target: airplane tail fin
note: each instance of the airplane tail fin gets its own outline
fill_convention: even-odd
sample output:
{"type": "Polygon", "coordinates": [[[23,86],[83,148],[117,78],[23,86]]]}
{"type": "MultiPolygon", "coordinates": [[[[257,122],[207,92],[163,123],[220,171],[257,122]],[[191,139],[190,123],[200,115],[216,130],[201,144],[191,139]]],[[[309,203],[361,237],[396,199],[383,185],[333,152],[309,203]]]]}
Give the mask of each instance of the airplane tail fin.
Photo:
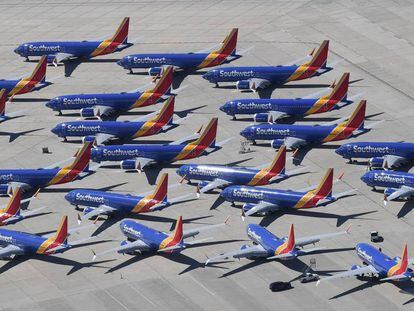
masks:
{"type": "Polygon", "coordinates": [[[215,117],[211,119],[211,120],[198,139],[193,142],[190,143],[190,145],[195,145],[205,147],[215,147],[215,144],[217,132],[218,119],[219,118],[215,117]]]}
{"type": "Polygon", "coordinates": [[[53,238],[52,238],[55,244],[63,244],[67,242],[68,230],[68,218],[67,216],[63,216],[61,220],[60,224],[53,238]]]}
{"type": "Polygon", "coordinates": [[[155,86],[151,91],[153,93],[157,93],[161,95],[168,94],[170,94],[173,82],[173,67],[171,66],[165,66],[167,67],[163,67],[161,78],[160,78],[155,86]]]}
{"type": "Polygon", "coordinates": [[[305,64],[306,65],[310,67],[322,68],[326,68],[328,54],[329,46],[329,40],[325,40],[316,51],[314,49],[311,54],[312,55],[312,59],[305,64]]]}
{"type": "Polygon", "coordinates": [[[349,73],[344,73],[338,83],[336,83],[333,89],[329,95],[324,96],[324,99],[327,99],[337,101],[343,101],[347,99],[347,95],[349,83],[349,79],[350,75],[349,73]]]}
{"type": "Polygon", "coordinates": [[[366,109],[366,100],[361,100],[360,102],[346,123],[346,127],[355,130],[357,129],[360,130],[364,129],[364,124],[366,109]]]}
{"type": "Polygon", "coordinates": [[[177,219],[176,225],[174,231],[170,234],[168,238],[169,242],[166,246],[169,247],[176,245],[182,242],[183,238],[183,223],[182,216],[178,216],[180,217],[177,219]]]}
{"type": "Polygon", "coordinates": [[[151,194],[152,199],[156,200],[160,202],[165,201],[167,200],[168,188],[168,173],[164,173],[161,177],[161,178],[158,182],[156,188],[152,194],[152,196],[151,194]]]}
{"type": "Polygon", "coordinates": [[[93,147],[93,142],[85,142],[83,146],[80,150],[77,151],[75,160],[68,166],[64,168],[69,169],[75,171],[82,172],[88,169],[90,160],[92,145],[93,147]]]}
{"type": "Polygon", "coordinates": [[[333,179],[333,168],[329,168],[326,172],[323,178],[316,189],[312,191],[316,196],[326,198],[324,197],[328,197],[332,195],[333,179]]]}
{"type": "Polygon", "coordinates": [[[163,107],[155,118],[152,119],[152,122],[156,122],[164,125],[171,124],[173,119],[174,109],[175,100],[175,96],[169,96],[168,100],[166,102],[163,107]]]}
{"type": "Polygon", "coordinates": [[[126,44],[128,40],[129,22],[129,17],[125,17],[115,33],[109,40],[114,44],[118,44],[116,45],[122,44],[126,44]]]}
{"type": "Polygon", "coordinates": [[[269,174],[276,175],[283,174],[285,173],[286,155],[286,146],[282,145],[279,149],[273,161],[269,167],[267,169],[269,174]]]}
{"type": "Polygon", "coordinates": [[[236,55],[236,51],[238,32],[238,28],[233,28],[229,34],[226,37],[222,43],[222,45],[215,53],[219,54],[223,54],[228,56],[230,55],[234,56],[236,55]]]}
{"type": "Polygon", "coordinates": [[[20,214],[21,196],[21,191],[20,187],[16,187],[13,192],[13,194],[8,203],[6,208],[5,208],[4,212],[10,215],[18,215],[20,214]]]}
{"type": "Polygon", "coordinates": [[[291,224],[288,237],[286,243],[286,245],[285,252],[289,252],[293,250],[295,246],[295,241],[294,226],[295,225],[291,224]]]}
{"type": "Polygon", "coordinates": [[[44,83],[46,78],[47,58],[45,55],[41,57],[37,65],[29,78],[25,79],[28,80],[34,84],[40,83],[40,82],[44,83]]]}
{"type": "Polygon", "coordinates": [[[5,115],[5,111],[7,98],[7,94],[6,89],[1,89],[0,92],[0,117],[6,116],[5,115]]]}

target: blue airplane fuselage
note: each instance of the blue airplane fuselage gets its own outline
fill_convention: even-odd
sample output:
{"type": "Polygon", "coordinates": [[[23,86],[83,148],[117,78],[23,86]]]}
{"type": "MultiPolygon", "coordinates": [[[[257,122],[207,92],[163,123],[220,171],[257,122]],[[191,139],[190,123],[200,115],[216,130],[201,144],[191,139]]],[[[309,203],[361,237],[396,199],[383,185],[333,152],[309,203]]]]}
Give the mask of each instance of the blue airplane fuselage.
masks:
{"type": "Polygon", "coordinates": [[[299,66],[260,66],[252,67],[224,67],[211,70],[202,76],[202,77],[212,83],[225,82],[235,82],[254,78],[259,79],[264,79],[268,81],[273,84],[282,84],[289,81],[289,78],[295,73],[299,66]]]}
{"type": "Polygon", "coordinates": [[[48,185],[59,172],[62,169],[57,168],[55,169],[6,169],[0,170],[0,194],[6,194],[8,189],[8,184],[12,182],[23,183],[30,185],[33,188],[44,187],[48,185]]]}
{"type": "Polygon", "coordinates": [[[395,143],[391,142],[356,142],[354,143],[348,143],[341,146],[336,150],[336,153],[347,159],[354,158],[365,158],[382,157],[386,155],[393,155],[402,157],[408,160],[414,160],[414,143],[407,143],[399,142],[395,143]]]}
{"type": "Polygon", "coordinates": [[[319,99],[237,99],[225,103],[224,105],[220,107],[220,110],[231,116],[240,115],[253,115],[259,113],[267,113],[271,111],[275,111],[285,113],[292,116],[297,115],[305,115],[314,105],[319,99]]]}
{"type": "MultiPolygon", "coordinates": [[[[390,257],[381,252],[376,248],[366,243],[358,243],[356,246],[356,251],[358,256],[362,261],[368,265],[372,265],[378,272],[380,278],[387,277],[390,270],[395,266],[399,264],[399,259],[390,257]]],[[[408,269],[407,273],[407,278],[412,275],[412,270],[408,269]]]]}
{"type": "Polygon", "coordinates": [[[137,54],[129,55],[124,57],[116,63],[125,69],[144,68],[160,67],[168,65],[174,66],[183,69],[189,69],[196,68],[208,57],[209,53],[162,53],[154,54],[137,54]]]}
{"type": "MultiPolygon", "coordinates": [[[[0,244],[4,247],[8,245],[13,245],[17,246],[22,249],[24,253],[23,255],[34,254],[38,252],[41,247],[42,243],[46,241],[47,238],[32,234],[24,232],[17,231],[5,229],[0,228],[0,244]]],[[[69,244],[63,244],[60,248],[52,253],[60,253],[65,251],[71,247],[69,244]]]]}
{"type": "Polygon", "coordinates": [[[406,186],[414,188],[414,174],[404,172],[388,170],[384,171],[385,170],[373,170],[365,173],[360,179],[369,186],[375,187],[398,188],[402,186],[406,186]]]}
{"type": "MultiPolygon", "coordinates": [[[[143,196],[138,196],[126,194],[115,193],[111,193],[103,191],[90,190],[84,189],[80,189],[78,190],[73,190],[66,194],[65,198],[70,204],[78,206],[97,207],[104,205],[109,206],[115,209],[120,213],[129,213],[133,211],[137,206],[144,198],[143,196]]],[[[168,202],[164,201],[163,207],[168,206],[168,202]]]]}
{"type": "Polygon", "coordinates": [[[54,97],[50,101],[46,103],[46,106],[56,111],[71,110],[76,110],[86,108],[91,108],[97,106],[107,106],[113,108],[114,110],[125,111],[129,110],[140,97],[143,94],[139,92],[128,93],[130,92],[125,92],[121,93],[112,93],[82,94],[65,95],[54,97]]]}

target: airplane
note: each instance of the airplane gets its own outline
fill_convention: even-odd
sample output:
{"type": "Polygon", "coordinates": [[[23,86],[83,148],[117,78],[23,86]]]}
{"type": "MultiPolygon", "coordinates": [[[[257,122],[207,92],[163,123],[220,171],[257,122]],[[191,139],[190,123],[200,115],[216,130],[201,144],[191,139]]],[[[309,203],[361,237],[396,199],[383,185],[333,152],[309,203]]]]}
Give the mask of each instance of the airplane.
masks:
{"type": "Polygon", "coordinates": [[[139,68],[149,68],[148,73],[152,76],[158,76],[162,70],[162,66],[170,65],[174,67],[174,70],[185,70],[192,69],[196,70],[209,67],[213,67],[221,64],[228,63],[241,57],[241,55],[236,54],[236,50],[238,29],[234,28],[227,36],[219,48],[208,53],[203,52],[197,53],[180,53],[136,54],[125,56],[116,63],[123,68],[128,70],[133,73],[132,69],[139,68]]]}
{"type": "Polygon", "coordinates": [[[6,89],[1,89],[0,92],[0,123],[1,123],[8,120],[22,116],[22,112],[25,110],[21,110],[6,114],[6,106],[7,98],[8,94],[6,89]]]}
{"type": "Polygon", "coordinates": [[[193,229],[183,230],[183,223],[182,216],[179,216],[177,220],[175,228],[173,232],[169,233],[162,232],[151,228],[132,220],[123,220],[120,224],[120,229],[123,235],[127,237],[127,241],[122,241],[120,246],[115,248],[104,251],[100,253],[94,253],[93,260],[100,256],[110,253],[131,254],[142,254],[143,252],[168,253],[166,254],[178,253],[186,248],[195,246],[199,243],[206,241],[207,239],[189,241],[185,241],[185,239],[197,236],[199,233],[221,227],[227,224],[228,218],[222,223],[220,224],[209,225],[193,229]]]}
{"type": "Polygon", "coordinates": [[[80,177],[83,177],[91,173],[89,169],[89,165],[92,142],[86,142],[83,146],[76,154],[76,157],[71,164],[62,167],[31,169],[0,169],[0,194],[10,194],[14,188],[19,187],[24,191],[33,191],[53,185],[67,183],[75,180],[80,177]]]}
{"type": "Polygon", "coordinates": [[[69,244],[67,240],[69,234],[73,231],[76,231],[80,229],[68,230],[68,220],[67,216],[63,216],[56,232],[53,236],[44,236],[18,231],[0,228],[0,258],[4,259],[7,258],[13,259],[19,256],[28,256],[37,254],[50,255],[64,252],[75,246],[79,246],[80,242],[84,242],[86,240],[80,240],[73,243],[69,244]]]}
{"type": "Polygon", "coordinates": [[[42,56],[46,57],[48,63],[55,65],[64,61],[81,58],[89,59],[99,56],[121,51],[133,45],[132,43],[128,43],[128,39],[129,17],[125,17],[120,25],[114,35],[103,40],[91,41],[84,40],[80,41],[46,41],[26,42],[19,45],[14,51],[17,54],[23,57],[28,61],[30,57],[35,57],[42,56]]]}
{"type": "Polygon", "coordinates": [[[330,88],[332,89],[329,94],[318,98],[310,98],[310,97],[290,99],[282,99],[278,98],[270,99],[257,99],[253,98],[249,99],[237,99],[229,101],[219,108],[223,112],[230,116],[235,120],[237,115],[252,115],[255,122],[276,122],[280,119],[288,117],[300,117],[327,112],[335,109],[339,109],[349,104],[347,100],[347,96],[349,81],[349,73],[344,73],[337,84],[333,83],[330,88]]]}
{"type": "Polygon", "coordinates": [[[285,171],[286,155],[286,149],[283,145],[278,151],[272,163],[265,167],[261,166],[261,168],[233,167],[222,165],[187,164],[180,166],[176,173],[181,176],[183,180],[187,180],[191,183],[191,180],[199,180],[198,186],[199,192],[204,193],[217,188],[224,188],[230,185],[240,185],[253,186],[266,185],[283,180],[295,174],[298,170],[286,173],[285,171]]]}
{"type": "Polygon", "coordinates": [[[102,215],[108,215],[108,216],[121,214],[126,215],[130,213],[133,214],[144,213],[158,211],[171,206],[182,202],[194,195],[189,194],[173,198],[169,200],[167,197],[168,191],[168,174],[164,173],[153,191],[147,194],[134,195],[84,189],[79,189],[73,190],[66,194],[65,198],[71,205],[75,205],[78,209],[79,206],[84,206],[83,215],[78,217],[79,223],[83,220],[102,215]]]}
{"type": "Polygon", "coordinates": [[[370,167],[373,168],[397,168],[405,164],[414,160],[414,143],[398,142],[351,142],[343,145],[334,151],[352,163],[354,158],[368,158],[370,167]]]}
{"type": "Polygon", "coordinates": [[[29,198],[21,200],[21,189],[17,186],[13,191],[13,193],[5,207],[0,207],[0,226],[5,226],[10,224],[14,224],[26,218],[40,215],[38,212],[46,207],[42,207],[34,210],[29,211],[21,212],[21,203],[29,202],[30,201],[37,197],[37,193],[33,196],[29,198]]]}
{"type": "MultiPolygon", "coordinates": [[[[250,216],[254,214],[267,214],[272,212],[281,211],[288,209],[298,209],[313,208],[327,205],[334,202],[355,192],[355,188],[335,195],[332,194],[333,178],[333,169],[329,168],[325,174],[319,185],[314,185],[297,191],[289,190],[272,189],[261,187],[239,186],[230,186],[225,188],[220,194],[226,201],[233,202],[243,202],[242,213],[242,220],[246,216],[250,216]]],[[[343,174],[341,174],[338,180],[342,180],[343,174]]]]}
{"type": "Polygon", "coordinates": [[[212,118],[203,133],[199,134],[201,127],[195,134],[168,144],[150,144],[128,145],[121,145],[99,146],[92,149],[91,154],[91,158],[94,162],[119,161],[121,169],[126,170],[136,170],[140,173],[146,165],[158,163],[170,163],[181,160],[185,160],[199,157],[219,150],[228,140],[223,141],[216,144],[216,138],[218,118],[212,118]],[[186,142],[197,137],[197,139],[187,143],[186,142]]]}
{"type": "Polygon", "coordinates": [[[154,105],[167,96],[170,95],[171,88],[173,81],[173,70],[171,66],[163,67],[161,78],[154,87],[142,92],[135,90],[131,92],[111,93],[83,94],[64,95],[55,97],[46,103],[46,107],[58,112],[62,116],[62,111],[71,110],[80,110],[80,115],[85,118],[109,116],[118,112],[126,112],[132,109],[154,105]]]}
{"type": "Polygon", "coordinates": [[[309,254],[316,251],[320,251],[326,249],[323,247],[303,248],[304,246],[317,243],[324,239],[330,238],[346,234],[349,234],[349,226],[346,231],[309,236],[295,239],[294,229],[294,225],[291,224],[288,236],[280,238],[275,235],[263,227],[257,224],[248,224],[246,232],[248,237],[253,241],[254,246],[242,245],[239,250],[223,253],[211,258],[208,258],[205,263],[206,267],[210,263],[219,262],[224,260],[245,258],[253,260],[263,258],[270,260],[278,259],[281,260],[290,260],[295,259],[300,256],[309,254]]]}
{"type": "Polygon", "coordinates": [[[329,41],[325,40],[315,52],[315,48],[310,55],[311,59],[300,65],[270,66],[264,66],[232,67],[222,67],[210,70],[202,76],[203,78],[211,83],[214,83],[218,87],[218,82],[236,82],[236,88],[240,90],[250,90],[255,91],[258,89],[263,89],[273,84],[278,85],[284,84],[291,81],[301,80],[322,74],[330,70],[327,66],[326,67],[329,47],[329,41]]]}
{"type": "Polygon", "coordinates": [[[364,123],[366,107],[366,100],[361,100],[351,116],[343,118],[321,125],[298,125],[264,124],[250,125],[240,132],[239,134],[255,144],[257,140],[271,140],[271,146],[276,149],[283,144],[289,149],[294,149],[315,144],[322,144],[327,142],[343,140],[351,137],[355,137],[370,131],[373,126],[368,127],[364,127],[364,123]]]}
{"type": "Polygon", "coordinates": [[[346,278],[355,276],[362,278],[366,274],[376,275],[380,281],[401,281],[410,280],[414,275],[413,270],[408,267],[408,266],[413,260],[408,258],[407,243],[404,244],[402,256],[392,258],[383,253],[375,247],[366,243],[358,243],[356,246],[356,251],[357,255],[362,261],[364,265],[362,267],[358,265],[353,265],[350,270],[327,277],[319,279],[315,286],[317,286],[322,282],[330,281],[341,278],[346,278]]]}
{"type": "Polygon", "coordinates": [[[365,173],[360,179],[369,186],[373,187],[374,191],[378,187],[385,187],[384,194],[384,205],[386,205],[387,201],[391,201],[397,199],[405,199],[409,200],[413,198],[414,194],[414,174],[410,173],[395,171],[373,170],[365,173]]]}
{"type": "Polygon", "coordinates": [[[14,98],[14,96],[38,90],[46,86],[50,85],[50,83],[46,81],[46,71],[47,61],[45,57],[42,57],[39,61],[37,65],[30,76],[17,79],[13,79],[9,80],[5,79],[0,79],[0,89],[5,89],[8,97],[14,98]]]}
{"type": "Polygon", "coordinates": [[[126,140],[149,136],[169,131],[177,126],[182,122],[184,118],[179,119],[173,123],[174,105],[175,101],[174,96],[170,96],[161,110],[141,117],[132,121],[93,121],[89,120],[85,121],[73,121],[60,123],[50,130],[51,132],[67,141],[67,137],[82,137],[84,142],[95,142],[98,146],[112,139],[121,139],[126,140]]]}

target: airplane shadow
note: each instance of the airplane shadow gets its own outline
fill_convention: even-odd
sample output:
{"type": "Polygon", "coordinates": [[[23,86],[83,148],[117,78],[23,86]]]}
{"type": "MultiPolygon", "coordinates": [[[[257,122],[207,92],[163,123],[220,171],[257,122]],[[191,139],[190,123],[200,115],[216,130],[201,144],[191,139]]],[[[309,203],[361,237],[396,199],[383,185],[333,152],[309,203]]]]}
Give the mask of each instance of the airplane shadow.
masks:
{"type": "Polygon", "coordinates": [[[65,77],[70,77],[72,74],[77,68],[81,63],[113,63],[119,61],[119,59],[98,59],[80,58],[76,58],[78,59],[69,60],[64,62],[64,69],[65,77]]]}
{"type": "Polygon", "coordinates": [[[174,73],[173,84],[173,89],[175,89],[179,88],[186,77],[190,75],[202,75],[207,72],[205,71],[198,71],[195,69],[189,69],[185,70],[177,71],[174,73]]]}
{"type": "Polygon", "coordinates": [[[373,219],[371,218],[365,218],[360,216],[368,215],[377,212],[377,210],[370,211],[357,213],[346,215],[342,215],[331,213],[313,211],[299,210],[286,210],[284,211],[276,212],[263,217],[259,224],[264,227],[267,227],[280,217],[285,214],[295,215],[299,216],[312,217],[326,219],[337,219],[336,227],[339,227],[349,220],[354,219],[373,219]]]}
{"type": "Polygon", "coordinates": [[[12,102],[45,102],[50,101],[50,98],[13,98],[12,102]]]}
{"type": "Polygon", "coordinates": [[[406,216],[407,214],[413,210],[414,206],[414,201],[406,201],[403,206],[400,210],[397,215],[398,218],[402,218],[406,216]]]}
{"type": "Polygon", "coordinates": [[[9,143],[13,142],[14,141],[19,138],[19,137],[24,136],[31,133],[39,131],[45,129],[43,128],[36,128],[38,129],[29,130],[15,133],[7,132],[0,132],[0,136],[9,136],[9,143]]]}

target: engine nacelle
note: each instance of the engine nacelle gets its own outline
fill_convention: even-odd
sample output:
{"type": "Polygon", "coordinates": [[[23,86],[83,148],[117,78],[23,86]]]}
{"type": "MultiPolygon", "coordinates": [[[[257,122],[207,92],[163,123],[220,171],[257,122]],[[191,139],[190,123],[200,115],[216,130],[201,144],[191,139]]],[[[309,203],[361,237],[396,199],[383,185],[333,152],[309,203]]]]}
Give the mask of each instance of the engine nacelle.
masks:
{"type": "Polygon", "coordinates": [[[385,188],[384,191],[384,195],[387,197],[394,193],[396,190],[397,192],[397,189],[388,187],[389,188],[385,188]]]}
{"type": "Polygon", "coordinates": [[[137,169],[137,168],[136,164],[137,165],[135,160],[125,160],[121,161],[120,165],[121,169],[126,170],[133,170],[137,169]]]}
{"type": "Polygon", "coordinates": [[[253,117],[255,122],[263,123],[268,122],[269,118],[269,114],[267,113],[255,113],[253,117]]]}
{"type": "Polygon", "coordinates": [[[242,205],[244,206],[242,207],[244,211],[247,211],[251,209],[256,205],[251,203],[250,203],[246,203],[242,205]]]}
{"type": "Polygon", "coordinates": [[[95,142],[96,138],[95,136],[90,135],[88,136],[84,136],[82,139],[83,144],[87,142],[95,142]]]}
{"type": "Polygon", "coordinates": [[[155,76],[160,76],[162,74],[163,68],[161,67],[151,67],[150,69],[149,67],[148,73],[149,75],[154,77],[155,76]]]}
{"type": "Polygon", "coordinates": [[[236,82],[236,88],[239,90],[251,90],[251,84],[249,80],[241,80],[236,82]]]}
{"type": "Polygon", "coordinates": [[[200,189],[208,185],[210,183],[207,181],[200,181],[198,184],[198,185],[200,189]]]}
{"type": "Polygon", "coordinates": [[[275,149],[279,149],[283,144],[284,146],[284,139],[274,139],[276,140],[272,140],[271,143],[271,147],[275,149]]]}
{"type": "Polygon", "coordinates": [[[369,160],[369,166],[374,169],[383,168],[384,160],[384,158],[382,157],[374,157],[369,160]]]}
{"type": "Polygon", "coordinates": [[[83,210],[83,214],[85,215],[95,210],[93,209],[95,208],[89,207],[85,207],[83,210]]]}
{"type": "Polygon", "coordinates": [[[48,55],[46,56],[47,60],[47,63],[50,64],[55,64],[56,56],[54,55],[48,55]]]}
{"type": "Polygon", "coordinates": [[[80,114],[82,118],[91,118],[98,117],[100,116],[99,109],[89,108],[83,108],[80,110],[80,114]]]}

